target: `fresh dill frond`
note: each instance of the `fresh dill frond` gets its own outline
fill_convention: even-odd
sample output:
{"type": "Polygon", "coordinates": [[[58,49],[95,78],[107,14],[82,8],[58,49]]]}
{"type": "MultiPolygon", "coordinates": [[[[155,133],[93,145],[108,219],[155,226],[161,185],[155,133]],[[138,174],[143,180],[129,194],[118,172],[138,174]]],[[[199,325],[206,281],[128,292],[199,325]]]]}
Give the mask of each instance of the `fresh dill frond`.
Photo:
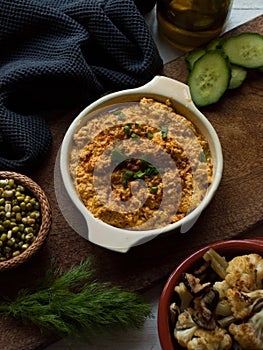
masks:
{"type": "Polygon", "coordinates": [[[44,281],[43,288],[38,282],[38,289],[28,290],[21,291],[14,300],[6,300],[0,304],[0,314],[5,317],[14,317],[25,322],[31,322],[37,326],[43,331],[51,332],[59,336],[81,337],[84,332],[90,334],[101,330],[105,332],[106,328],[120,327],[125,329],[132,328],[138,328],[142,326],[146,318],[152,316],[150,304],[146,303],[141,295],[137,293],[124,290],[122,287],[110,285],[111,283],[103,283],[91,280],[94,274],[94,270],[90,259],[73,268],[65,273],[61,273],[61,271],[52,267],[53,276],[44,281]],[[46,285],[49,280],[50,285],[46,285]]]}

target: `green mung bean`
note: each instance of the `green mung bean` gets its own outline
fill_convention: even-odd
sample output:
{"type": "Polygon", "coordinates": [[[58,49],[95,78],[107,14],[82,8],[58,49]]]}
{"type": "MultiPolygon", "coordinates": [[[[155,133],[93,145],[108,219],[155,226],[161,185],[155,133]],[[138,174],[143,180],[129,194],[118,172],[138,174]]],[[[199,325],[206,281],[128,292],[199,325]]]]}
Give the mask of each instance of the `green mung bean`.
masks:
{"type": "Polygon", "coordinates": [[[19,255],[31,245],[35,240],[39,230],[41,222],[40,204],[36,197],[25,187],[13,179],[0,179],[0,257],[0,262],[10,259],[19,255]]]}

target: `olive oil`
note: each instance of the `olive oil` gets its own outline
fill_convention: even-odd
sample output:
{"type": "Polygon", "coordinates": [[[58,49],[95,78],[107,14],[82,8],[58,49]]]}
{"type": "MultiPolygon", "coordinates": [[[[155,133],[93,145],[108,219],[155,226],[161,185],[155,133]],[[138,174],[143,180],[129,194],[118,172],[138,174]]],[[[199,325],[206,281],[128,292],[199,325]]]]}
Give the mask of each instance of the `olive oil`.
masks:
{"type": "Polygon", "coordinates": [[[177,48],[184,51],[188,51],[204,44],[217,37],[222,32],[231,9],[232,0],[157,0],[157,14],[159,29],[170,43],[177,48]]]}

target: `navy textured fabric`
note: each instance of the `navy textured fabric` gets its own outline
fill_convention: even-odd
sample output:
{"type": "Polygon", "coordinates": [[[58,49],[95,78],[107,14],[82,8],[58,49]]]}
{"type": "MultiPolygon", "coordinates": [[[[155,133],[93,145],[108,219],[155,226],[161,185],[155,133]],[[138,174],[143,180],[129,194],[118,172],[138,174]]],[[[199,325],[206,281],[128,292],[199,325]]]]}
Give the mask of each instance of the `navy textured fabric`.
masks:
{"type": "Polygon", "coordinates": [[[0,169],[23,170],[36,165],[46,154],[52,144],[52,136],[46,122],[45,116],[52,115],[52,111],[94,101],[104,93],[139,86],[152,79],[162,69],[162,61],[142,15],[132,0],[0,0],[0,164],[0,169]]]}

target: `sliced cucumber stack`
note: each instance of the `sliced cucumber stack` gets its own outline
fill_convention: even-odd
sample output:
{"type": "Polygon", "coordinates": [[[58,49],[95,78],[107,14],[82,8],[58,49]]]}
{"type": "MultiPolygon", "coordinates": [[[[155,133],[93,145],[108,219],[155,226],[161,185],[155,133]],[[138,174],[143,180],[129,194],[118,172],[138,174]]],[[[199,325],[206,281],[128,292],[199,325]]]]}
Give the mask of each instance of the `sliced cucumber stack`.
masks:
{"type": "Polygon", "coordinates": [[[206,47],[193,50],[186,55],[185,59],[189,72],[188,83],[193,101],[197,106],[201,107],[218,102],[227,89],[235,89],[241,86],[247,76],[247,69],[255,69],[259,72],[263,73],[263,36],[257,33],[246,32],[224,39],[217,39],[209,43],[206,47]]]}
{"type": "Polygon", "coordinates": [[[188,79],[188,83],[190,90],[192,98],[195,104],[200,107],[215,103],[220,99],[225,92],[228,87],[231,77],[231,67],[228,61],[224,55],[220,51],[214,50],[216,51],[209,51],[202,56],[196,61],[192,70],[189,75],[188,79]]]}

